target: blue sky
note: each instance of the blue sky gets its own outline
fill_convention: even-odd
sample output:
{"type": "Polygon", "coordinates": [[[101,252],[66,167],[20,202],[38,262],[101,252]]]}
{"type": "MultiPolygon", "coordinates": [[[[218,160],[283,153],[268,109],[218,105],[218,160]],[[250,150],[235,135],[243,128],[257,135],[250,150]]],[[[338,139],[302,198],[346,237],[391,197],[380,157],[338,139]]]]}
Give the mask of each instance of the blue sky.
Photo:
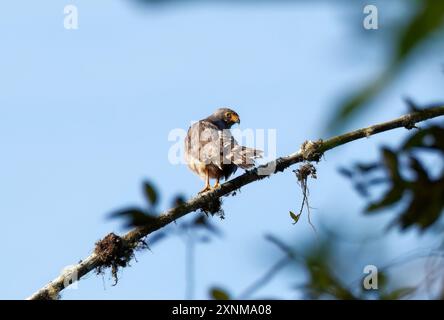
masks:
{"type": "MultiPolygon", "coordinates": [[[[139,184],[146,178],[155,181],[162,195],[162,207],[167,208],[173,195],[180,192],[190,197],[202,188],[202,182],[184,166],[172,166],[168,161],[168,133],[175,128],[187,128],[191,121],[203,118],[219,106],[230,106],[240,114],[243,128],[277,129],[277,154],[283,155],[296,151],[304,140],[321,138],[326,120],[339,100],[348,89],[363,85],[384,67],[385,53],[380,43],[384,29],[368,35],[360,25],[361,6],[344,7],[329,4],[215,5],[196,4],[142,9],[130,1],[72,1],[79,9],[79,30],[71,31],[63,29],[63,5],[72,3],[59,1],[31,2],[18,0],[3,4],[0,13],[0,37],[3,43],[0,55],[0,213],[3,221],[0,236],[4,261],[0,266],[0,299],[22,299],[52,279],[66,266],[75,263],[89,254],[95,242],[111,231],[122,232],[121,221],[107,221],[106,216],[115,209],[143,202],[139,184]]],[[[273,233],[283,238],[316,241],[307,221],[292,226],[287,210],[298,208],[301,198],[293,173],[288,172],[246,187],[236,198],[227,198],[224,203],[226,220],[216,222],[223,230],[224,238],[197,247],[196,298],[207,298],[210,285],[221,285],[237,293],[246,287],[268,268],[278,255],[263,238],[264,233],[273,233]],[[265,250],[270,259],[262,258],[265,250]]],[[[184,243],[178,237],[171,237],[138,256],[132,267],[121,271],[119,284],[114,288],[108,274],[103,277],[91,274],[81,281],[77,290],[65,290],[64,299],[159,299],[184,297],[184,243]]],[[[315,208],[314,221],[332,221],[353,233],[358,225],[365,225],[363,232],[382,229],[388,217],[363,218],[360,213],[364,203],[335,169],[359,159],[376,157],[381,142],[397,143],[403,132],[397,131],[347,145],[328,154],[318,168],[319,179],[311,184],[311,203],[315,208]]],[[[400,98],[406,94],[425,104],[442,98],[442,61],[437,52],[431,52],[419,63],[412,64],[390,88],[376,100],[367,113],[349,127],[357,127],[396,117],[406,110],[400,98]]],[[[396,233],[390,236],[398,244],[385,247],[383,253],[393,258],[417,244],[417,235],[412,232],[400,239],[396,233]]],[[[287,298],[297,297],[290,284],[277,279],[262,290],[266,295],[287,298]]]]}

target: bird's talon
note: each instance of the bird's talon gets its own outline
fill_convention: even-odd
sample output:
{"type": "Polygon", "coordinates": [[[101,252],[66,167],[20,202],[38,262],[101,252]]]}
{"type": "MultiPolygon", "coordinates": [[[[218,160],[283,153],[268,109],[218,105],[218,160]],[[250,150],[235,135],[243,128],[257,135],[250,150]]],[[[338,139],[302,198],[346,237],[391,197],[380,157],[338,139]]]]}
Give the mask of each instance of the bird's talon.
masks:
{"type": "Polygon", "coordinates": [[[198,192],[198,194],[202,194],[206,192],[211,190],[211,187],[210,186],[206,186],[205,188],[198,192]]]}

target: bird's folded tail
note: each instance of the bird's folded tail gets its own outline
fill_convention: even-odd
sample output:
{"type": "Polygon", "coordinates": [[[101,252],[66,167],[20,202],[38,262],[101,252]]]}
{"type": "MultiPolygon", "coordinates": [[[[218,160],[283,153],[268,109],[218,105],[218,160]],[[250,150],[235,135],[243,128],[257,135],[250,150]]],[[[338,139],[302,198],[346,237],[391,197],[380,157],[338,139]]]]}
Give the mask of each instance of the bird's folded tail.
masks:
{"type": "Polygon", "coordinates": [[[238,146],[233,149],[233,163],[243,169],[248,169],[254,167],[255,163],[254,162],[255,159],[263,157],[263,151],[261,150],[256,149],[242,146],[238,146]]]}

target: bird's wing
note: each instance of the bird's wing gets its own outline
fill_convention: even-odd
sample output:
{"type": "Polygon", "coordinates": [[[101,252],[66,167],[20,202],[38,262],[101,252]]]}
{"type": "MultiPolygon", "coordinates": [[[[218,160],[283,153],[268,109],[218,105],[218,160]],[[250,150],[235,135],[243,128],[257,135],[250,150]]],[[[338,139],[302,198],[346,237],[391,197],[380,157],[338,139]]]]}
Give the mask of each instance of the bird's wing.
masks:
{"type": "Polygon", "coordinates": [[[221,130],[215,125],[208,121],[202,120],[190,126],[185,143],[185,154],[188,164],[191,161],[197,161],[201,163],[208,164],[212,163],[222,169],[223,164],[234,164],[244,169],[251,168],[254,164],[254,159],[262,156],[262,151],[242,146],[233,138],[229,129],[221,130]]]}
{"type": "Polygon", "coordinates": [[[254,159],[262,157],[263,153],[261,150],[246,147],[239,145],[232,135],[230,129],[220,130],[218,128],[217,132],[218,136],[216,138],[216,131],[210,130],[208,131],[210,136],[212,137],[211,141],[206,144],[203,149],[203,153],[205,160],[210,161],[222,169],[222,165],[228,165],[233,164],[244,169],[250,168],[254,166],[254,159]]]}
{"type": "Polygon", "coordinates": [[[220,168],[222,168],[223,158],[222,160],[223,148],[223,141],[222,137],[223,133],[218,127],[210,122],[202,120],[191,126],[188,132],[185,143],[185,156],[188,163],[192,161],[197,161],[201,163],[208,164],[212,163],[216,165],[220,168]]]}

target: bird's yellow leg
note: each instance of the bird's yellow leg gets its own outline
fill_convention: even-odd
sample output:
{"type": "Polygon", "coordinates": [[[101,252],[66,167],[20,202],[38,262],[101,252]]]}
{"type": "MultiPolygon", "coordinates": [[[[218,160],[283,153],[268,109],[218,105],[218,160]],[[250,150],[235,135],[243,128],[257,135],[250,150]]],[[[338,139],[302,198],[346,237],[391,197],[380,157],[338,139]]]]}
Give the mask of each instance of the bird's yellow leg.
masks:
{"type": "Polygon", "coordinates": [[[203,189],[198,193],[200,194],[210,190],[211,188],[209,179],[209,175],[208,170],[205,170],[205,185],[204,189],[203,189]]]}
{"type": "Polygon", "coordinates": [[[220,182],[220,178],[218,178],[220,177],[216,178],[216,182],[213,187],[213,189],[219,189],[221,187],[220,182]]]}

